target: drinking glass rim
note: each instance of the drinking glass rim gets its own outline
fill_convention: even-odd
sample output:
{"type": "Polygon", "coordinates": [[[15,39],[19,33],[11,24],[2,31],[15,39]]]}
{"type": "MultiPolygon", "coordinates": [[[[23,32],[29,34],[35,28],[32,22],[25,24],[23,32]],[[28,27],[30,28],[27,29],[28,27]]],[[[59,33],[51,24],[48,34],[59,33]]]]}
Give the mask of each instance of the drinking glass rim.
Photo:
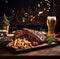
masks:
{"type": "Polygon", "coordinates": [[[47,16],[47,19],[52,19],[56,20],[56,16],[47,16]]]}

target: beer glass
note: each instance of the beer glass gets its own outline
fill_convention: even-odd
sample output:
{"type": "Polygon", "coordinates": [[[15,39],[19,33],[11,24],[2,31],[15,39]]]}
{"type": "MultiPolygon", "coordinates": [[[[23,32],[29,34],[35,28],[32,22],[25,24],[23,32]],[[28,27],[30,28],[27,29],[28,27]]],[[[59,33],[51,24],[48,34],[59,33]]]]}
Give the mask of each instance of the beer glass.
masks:
{"type": "Polygon", "coordinates": [[[47,36],[50,36],[55,37],[55,32],[56,20],[56,16],[47,16],[47,21],[48,31],[47,36]]]}

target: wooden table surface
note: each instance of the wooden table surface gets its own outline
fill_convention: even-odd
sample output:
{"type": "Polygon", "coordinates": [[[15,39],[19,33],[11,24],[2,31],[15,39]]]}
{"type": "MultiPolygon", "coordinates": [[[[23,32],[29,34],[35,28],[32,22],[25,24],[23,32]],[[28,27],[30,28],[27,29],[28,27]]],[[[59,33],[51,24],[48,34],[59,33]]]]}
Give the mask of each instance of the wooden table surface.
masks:
{"type": "Polygon", "coordinates": [[[0,56],[56,56],[54,55],[60,56],[60,45],[58,45],[56,46],[43,49],[38,49],[36,50],[23,53],[15,54],[10,51],[8,51],[8,50],[4,48],[0,48],[0,56]]]}

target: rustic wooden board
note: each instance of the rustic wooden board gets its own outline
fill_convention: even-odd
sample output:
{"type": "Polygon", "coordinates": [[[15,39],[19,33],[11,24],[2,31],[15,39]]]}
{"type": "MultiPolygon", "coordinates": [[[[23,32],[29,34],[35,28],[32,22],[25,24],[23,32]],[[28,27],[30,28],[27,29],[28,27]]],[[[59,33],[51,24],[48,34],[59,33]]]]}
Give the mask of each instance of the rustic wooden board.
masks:
{"type": "Polygon", "coordinates": [[[41,44],[37,46],[33,46],[28,48],[18,49],[10,48],[12,47],[7,47],[7,49],[11,50],[15,53],[22,53],[32,51],[37,50],[39,50],[42,49],[40,50],[44,49],[54,47],[58,45],[60,45],[60,43],[52,42],[50,45],[46,43],[41,44]]]}

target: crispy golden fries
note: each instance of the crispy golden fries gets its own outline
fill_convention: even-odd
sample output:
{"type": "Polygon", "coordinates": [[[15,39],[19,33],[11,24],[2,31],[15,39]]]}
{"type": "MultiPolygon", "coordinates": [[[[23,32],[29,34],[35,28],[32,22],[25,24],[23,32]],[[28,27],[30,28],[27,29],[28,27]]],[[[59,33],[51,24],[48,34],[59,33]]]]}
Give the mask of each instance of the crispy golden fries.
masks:
{"type": "Polygon", "coordinates": [[[17,39],[16,39],[13,41],[7,44],[7,47],[12,47],[18,49],[19,49],[22,48],[20,49],[25,48],[32,47],[32,45],[30,41],[29,41],[25,38],[21,39],[19,38],[17,39]]]}

